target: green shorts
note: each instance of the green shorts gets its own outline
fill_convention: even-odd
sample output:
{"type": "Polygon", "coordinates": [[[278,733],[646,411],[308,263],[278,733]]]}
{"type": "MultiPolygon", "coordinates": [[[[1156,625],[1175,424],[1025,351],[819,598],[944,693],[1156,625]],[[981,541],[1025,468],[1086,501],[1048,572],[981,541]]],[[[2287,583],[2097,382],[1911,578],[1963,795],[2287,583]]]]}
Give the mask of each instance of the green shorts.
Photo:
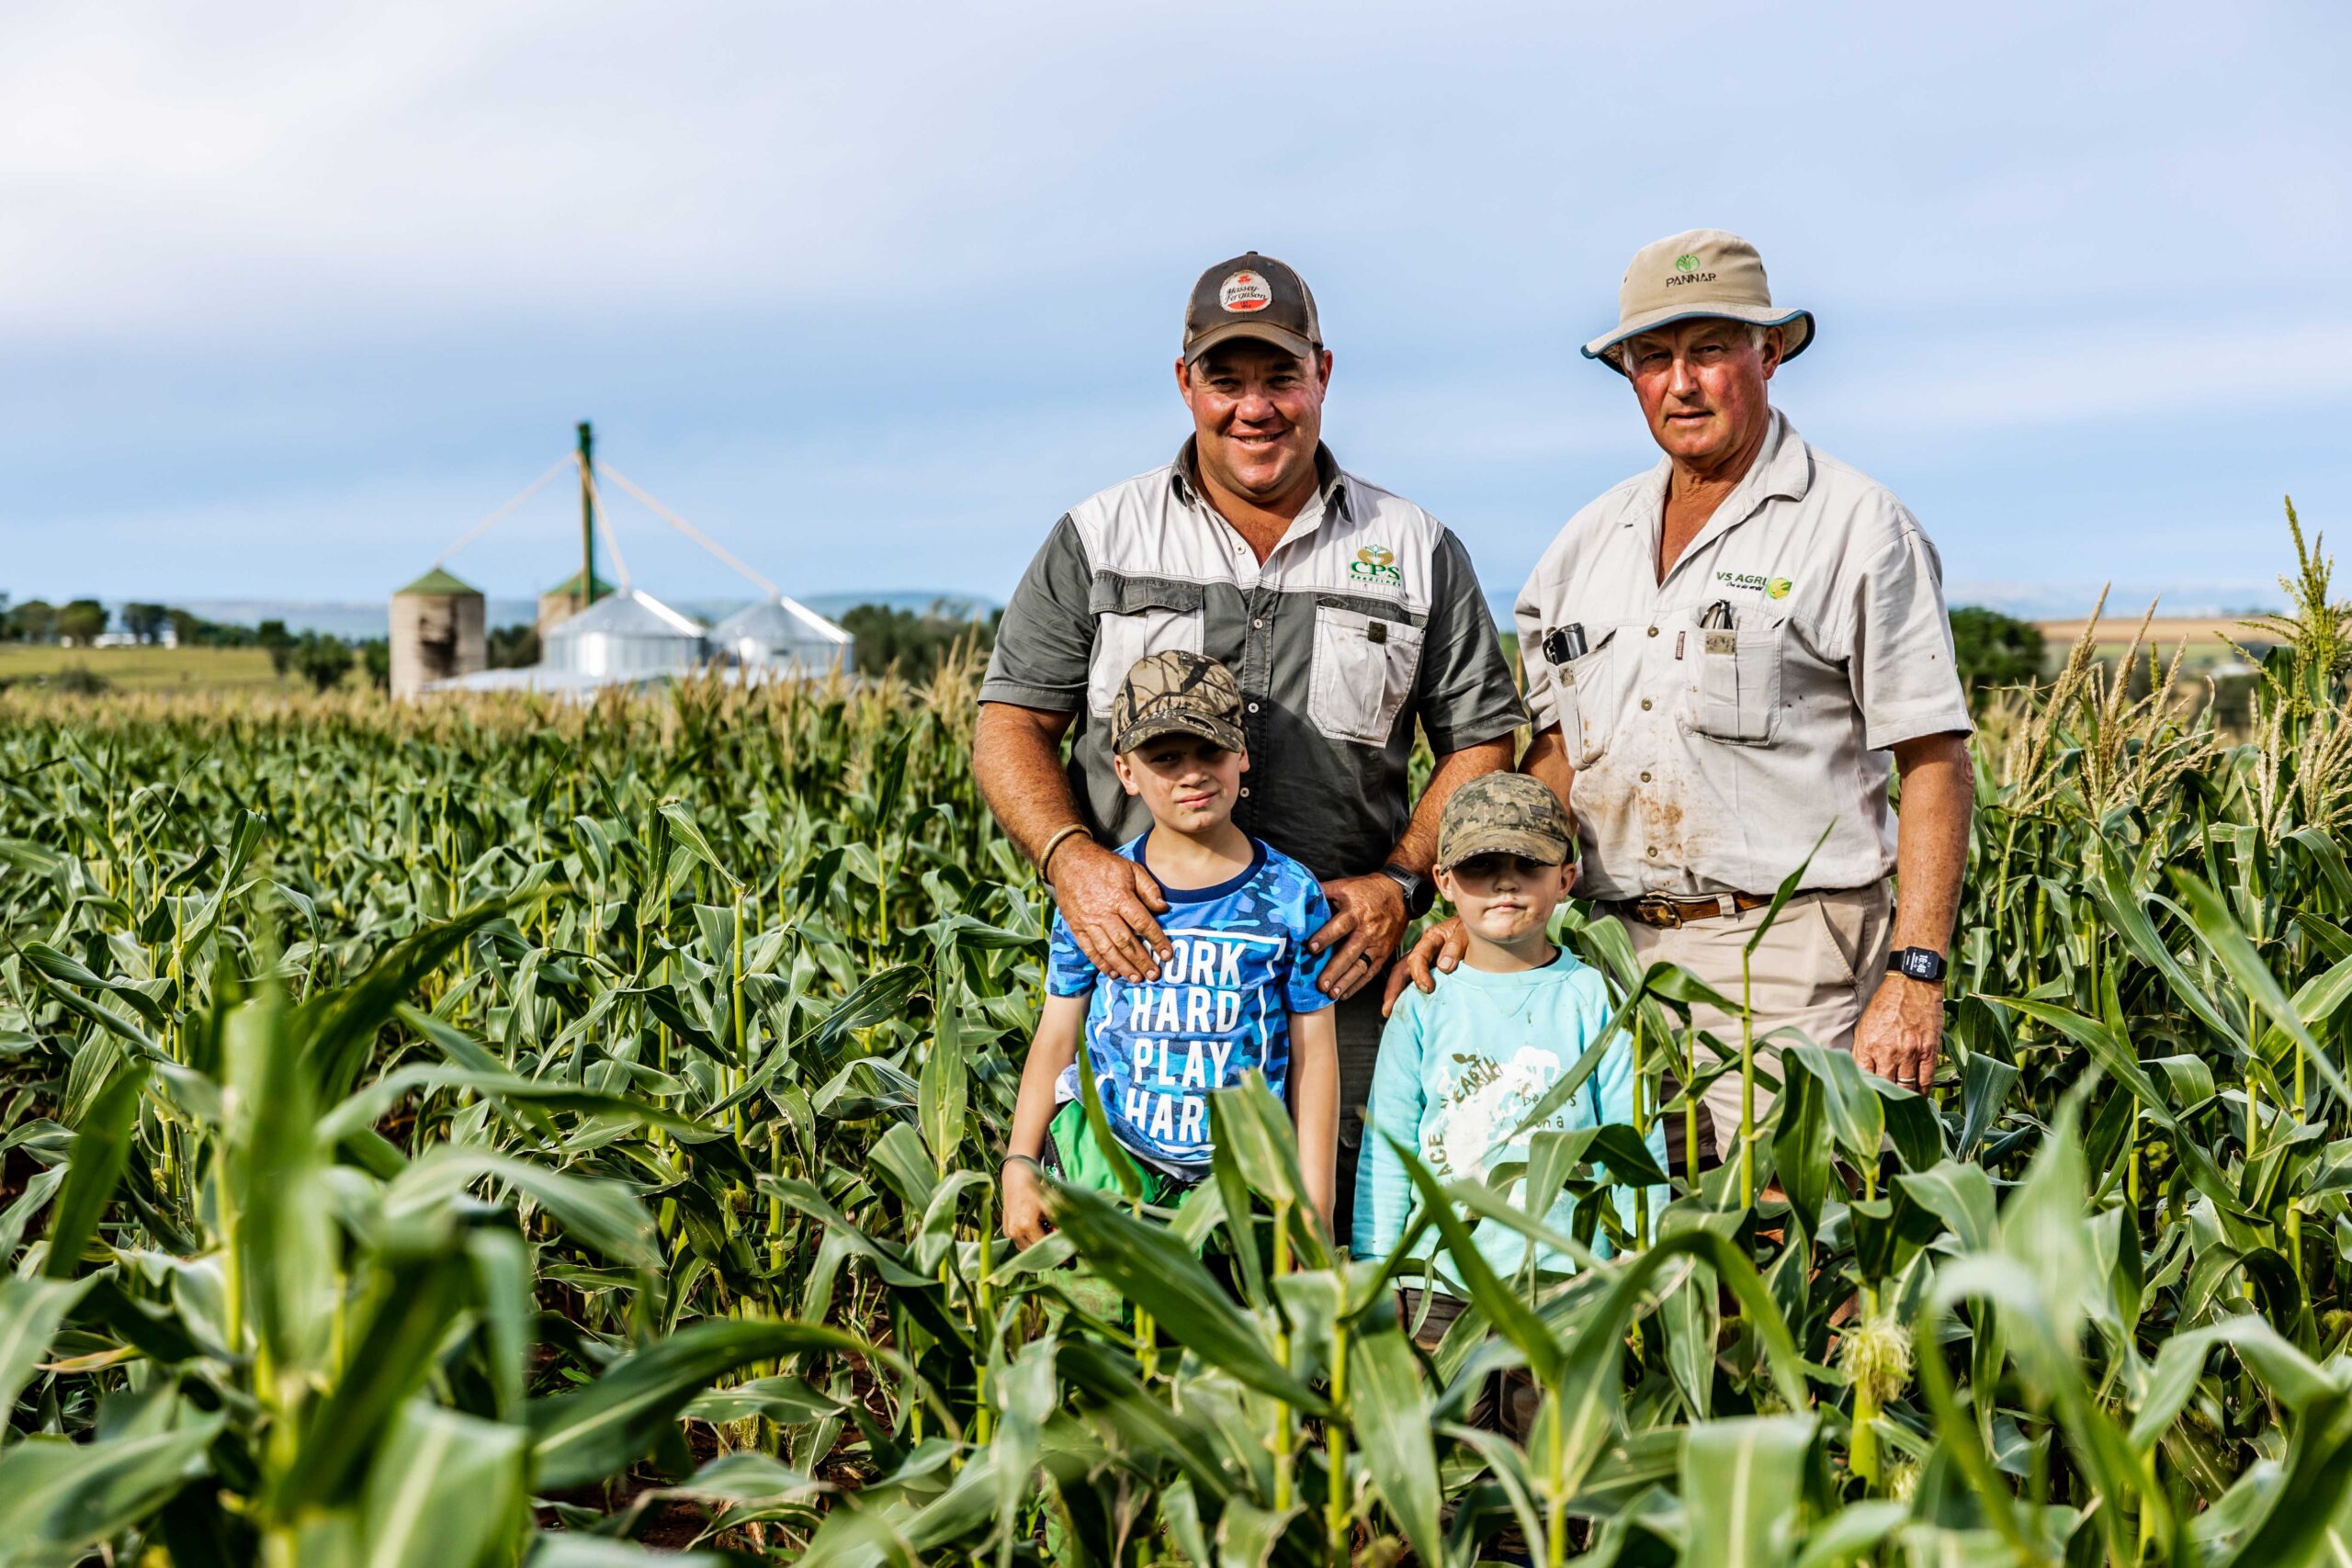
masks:
{"type": "Polygon", "coordinates": [[[1200,1178],[1184,1179],[1133,1158],[1123,1147],[1107,1156],[1088,1123],[1082,1101],[1070,1100],[1059,1108],[1049,1125],[1049,1135],[1039,1165],[1067,1185],[1124,1196],[1125,1190],[1118,1165],[1140,1174],[1144,1203],[1156,1207],[1171,1207],[1196,1185],[1200,1178]]]}

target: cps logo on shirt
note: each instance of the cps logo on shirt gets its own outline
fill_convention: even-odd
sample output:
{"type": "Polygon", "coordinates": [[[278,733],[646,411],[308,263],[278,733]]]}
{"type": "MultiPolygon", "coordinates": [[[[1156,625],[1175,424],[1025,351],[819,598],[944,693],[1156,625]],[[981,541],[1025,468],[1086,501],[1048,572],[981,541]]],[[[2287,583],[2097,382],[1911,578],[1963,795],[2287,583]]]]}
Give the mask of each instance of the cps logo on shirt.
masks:
{"type": "Polygon", "coordinates": [[[1351,563],[1348,570],[1351,576],[1360,581],[1388,587],[1402,588],[1401,571],[1395,564],[1395,553],[1386,547],[1375,544],[1358,548],[1356,560],[1351,563]]]}

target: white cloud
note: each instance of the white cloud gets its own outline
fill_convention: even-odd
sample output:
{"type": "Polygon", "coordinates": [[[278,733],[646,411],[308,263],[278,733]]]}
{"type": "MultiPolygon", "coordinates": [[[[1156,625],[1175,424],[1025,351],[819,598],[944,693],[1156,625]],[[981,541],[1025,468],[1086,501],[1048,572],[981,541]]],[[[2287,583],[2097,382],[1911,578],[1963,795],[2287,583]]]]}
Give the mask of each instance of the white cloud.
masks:
{"type": "MultiPolygon", "coordinates": [[[[2067,431],[2075,489],[2097,486],[2121,443],[2149,425],[2346,400],[2352,323],[2253,310],[2324,283],[2325,262],[2352,247],[2352,106],[2331,79],[2346,31],[2333,14],[2156,4],[2133,19],[2027,5],[1928,15],[1880,6],[1574,10],[1546,6],[1080,4],[837,6],[604,0],[17,1],[0,13],[0,525],[13,588],[92,571],[144,573],[138,592],[250,591],[257,559],[305,593],[366,595],[408,575],[594,412],[622,466],[763,566],[846,588],[916,572],[1002,587],[1059,506],[1166,455],[1182,429],[1165,382],[1182,289],[1202,260],[1251,244],[1290,255],[1314,278],[1342,357],[1331,433],[1346,460],[1476,528],[1481,563],[1532,553],[1575,498],[1649,458],[1623,386],[1573,352],[1608,317],[1619,267],[1636,243],[1691,222],[1723,222],[1759,240],[1781,293],[1822,310],[1825,340],[1779,389],[1804,425],[1868,467],[2000,432],[2067,431]]],[[[2146,499],[2136,525],[2189,561],[2205,496],[2146,499]]],[[[1939,515],[1993,510],[2006,481],[1996,461],[1951,480],[1939,515]]],[[[2309,440],[2283,428],[2231,460],[2274,471],[2309,440]]],[[[522,546],[501,574],[548,575],[522,546]]]]}

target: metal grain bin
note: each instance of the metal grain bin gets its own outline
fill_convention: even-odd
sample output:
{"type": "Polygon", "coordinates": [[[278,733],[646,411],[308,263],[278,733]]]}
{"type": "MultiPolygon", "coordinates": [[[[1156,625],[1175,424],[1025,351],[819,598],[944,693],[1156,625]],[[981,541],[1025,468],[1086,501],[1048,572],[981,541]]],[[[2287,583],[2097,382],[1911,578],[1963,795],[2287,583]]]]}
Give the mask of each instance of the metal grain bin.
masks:
{"type": "Polygon", "coordinates": [[[763,670],[780,675],[816,677],[848,669],[854,660],[852,634],[786,595],[753,604],[721,621],[708,636],[713,654],[750,671],[763,670]]]}
{"type": "Polygon", "coordinates": [[[437,566],[391,596],[390,617],[390,693],[396,699],[416,695],[429,682],[475,673],[486,667],[485,601],[481,592],[437,566]]]}
{"type": "Polygon", "coordinates": [[[708,654],[703,626],[639,590],[615,592],[558,625],[543,638],[544,662],[550,669],[584,676],[634,678],[689,672],[701,668],[708,654]]]}

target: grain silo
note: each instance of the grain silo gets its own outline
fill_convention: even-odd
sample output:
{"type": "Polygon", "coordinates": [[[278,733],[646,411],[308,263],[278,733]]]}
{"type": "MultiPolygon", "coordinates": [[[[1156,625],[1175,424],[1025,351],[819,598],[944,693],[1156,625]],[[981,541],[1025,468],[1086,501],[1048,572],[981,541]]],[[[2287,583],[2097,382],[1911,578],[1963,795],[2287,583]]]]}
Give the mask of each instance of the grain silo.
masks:
{"type": "Polygon", "coordinates": [[[639,591],[623,588],[558,625],[542,641],[545,666],[577,676],[626,679],[692,672],[704,665],[707,649],[703,625],[639,591]]]}
{"type": "Polygon", "coordinates": [[[784,594],[752,604],[720,622],[708,635],[713,653],[748,671],[763,671],[778,675],[818,677],[839,671],[846,673],[853,661],[853,640],[850,632],[784,594]]]}
{"type": "MultiPolygon", "coordinates": [[[[576,572],[561,582],[548,589],[538,596],[536,617],[536,629],[543,647],[555,627],[582,612],[588,605],[579,591],[583,573],[576,572]]],[[[600,603],[614,592],[614,586],[600,576],[593,577],[593,599],[600,603]]]]}
{"type": "Polygon", "coordinates": [[[485,602],[481,592],[438,566],[391,595],[390,622],[390,694],[397,698],[415,695],[429,682],[475,673],[486,667],[485,602]]]}

